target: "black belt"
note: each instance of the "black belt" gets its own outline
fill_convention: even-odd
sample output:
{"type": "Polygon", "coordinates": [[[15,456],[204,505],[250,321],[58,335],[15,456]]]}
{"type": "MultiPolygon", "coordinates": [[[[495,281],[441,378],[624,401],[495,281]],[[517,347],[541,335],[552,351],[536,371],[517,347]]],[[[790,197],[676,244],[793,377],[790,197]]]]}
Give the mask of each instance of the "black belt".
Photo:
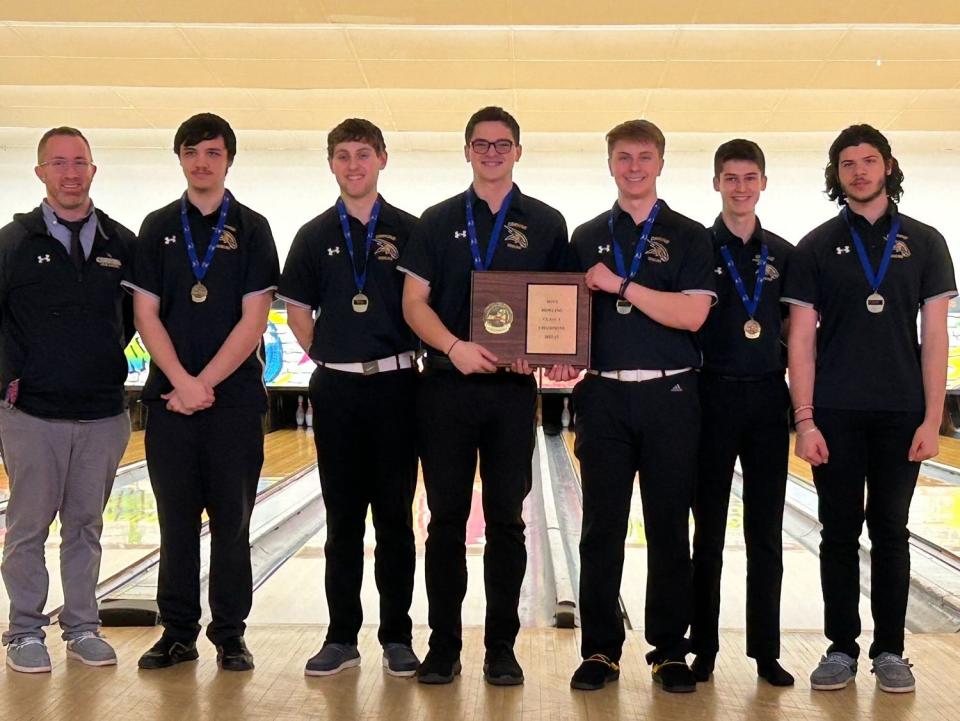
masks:
{"type": "Polygon", "coordinates": [[[760,382],[780,378],[784,378],[784,371],[776,371],[764,374],[756,375],[737,376],[720,374],[707,371],[701,371],[703,376],[712,380],[719,380],[729,382],[760,382]]]}
{"type": "Polygon", "coordinates": [[[456,370],[455,366],[449,358],[445,356],[426,355],[423,360],[424,362],[424,367],[431,370],[440,370],[449,371],[456,370]]]}

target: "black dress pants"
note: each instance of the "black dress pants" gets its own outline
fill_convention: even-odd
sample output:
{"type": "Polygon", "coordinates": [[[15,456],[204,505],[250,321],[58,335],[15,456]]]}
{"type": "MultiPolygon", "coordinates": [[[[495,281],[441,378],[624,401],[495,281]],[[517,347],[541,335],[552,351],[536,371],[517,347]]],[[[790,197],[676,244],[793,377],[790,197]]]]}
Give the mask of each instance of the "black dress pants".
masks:
{"type": "Polygon", "coordinates": [[[689,647],[685,635],[690,622],[691,568],[689,536],[689,516],[695,486],[700,415],[696,373],[690,372],[637,383],[589,375],[574,388],[574,400],[577,410],[575,453],[580,461],[583,496],[583,525],[580,546],[581,563],[580,598],[582,633],[581,654],[585,658],[597,653],[619,661],[625,636],[618,600],[624,561],[624,548],[634,477],[639,473],[648,559],[644,628],[646,641],[654,648],[646,657],[649,663],[683,659],[689,647]]]}
{"type": "Polygon", "coordinates": [[[380,602],[379,642],[411,644],[412,623],[409,614],[413,588],[416,553],[412,522],[412,503],[417,480],[417,456],[414,417],[417,370],[405,369],[366,376],[319,367],[311,378],[310,397],[314,410],[314,433],[322,491],[326,509],[325,588],[330,617],[326,642],[355,644],[363,621],[361,598],[364,558],[364,540],[367,512],[371,508],[376,540],[374,571],[380,602]]]}
{"type": "Polygon", "coordinates": [[[209,517],[211,545],[210,554],[209,598],[212,620],[206,634],[214,644],[244,634],[245,620],[253,603],[249,537],[249,525],[263,461],[262,414],[257,409],[213,407],[189,416],[167,411],[163,403],[150,403],[145,435],[146,461],[158,509],[161,543],[157,600],[165,635],[183,641],[195,641],[200,629],[200,542],[201,515],[205,509],[209,517]]]}
{"type": "Polygon", "coordinates": [[[533,377],[502,372],[464,376],[457,371],[431,369],[424,372],[419,390],[417,412],[423,473],[430,514],[425,563],[432,651],[453,658],[461,651],[461,609],[467,586],[465,540],[478,457],[485,525],[484,578],[486,599],[485,648],[512,647],[519,629],[518,603],[526,565],[526,553],[522,504],[532,485],[532,459],[535,435],[536,386],[533,377]]]}
{"type": "Polygon", "coordinates": [[[857,659],[860,650],[856,640],[861,632],[858,601],[860,593],[859,538],[865,519],[871,543],[871,607],[874,623],[874,639],[868,653],[871,659],[885,651],[902,656],[904,645],[904,628],[910,576],[909,533],[907,527],[909,509],[921,464],[908,461],[907,456],[914,433],[923,420],[921,412],[850,411],[817,408],[815,420],[827,443],[829,462],[813,468],[822,527],[820,550],[821,579],[825,610],[825,634],[831,642],[828,652],[840,651],[857,659]]]}
{"type": "Polygon", "coordinates": [[[719,621],[721,576],[729,499],[735,460],[740,457],[743,479],[743,530],[746,547],[747,570],[746,635],[747,655],[752,658],[775,659],[780,656],[780,599],[783,570],[782,555],[782,526],[789,447],[788,411],[789,396],[782,374],[755,381],[738,381],[703,373],[700,379],[701,427],[698,481],[693,509],[695,524],[693,547],[694,586],[694,613],[691,628],[691,649],[694,653],[714,655],[719,651],[718,625],[719,621]]]}

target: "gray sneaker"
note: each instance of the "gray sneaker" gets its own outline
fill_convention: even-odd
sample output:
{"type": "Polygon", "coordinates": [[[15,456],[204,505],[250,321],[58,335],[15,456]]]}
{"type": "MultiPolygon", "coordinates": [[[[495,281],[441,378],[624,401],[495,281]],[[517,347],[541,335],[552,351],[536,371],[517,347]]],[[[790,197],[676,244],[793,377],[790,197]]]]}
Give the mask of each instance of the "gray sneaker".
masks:
{"type": "Polygon", "coordinates": [[[116,665],[117,658],[114,650],[100,633],[90,631],[81,634],[68,640],[66,646],[66,654],[68,658],[78,660],[89,666],[105,666],[116,665]]]}
{"type": "Polygon", "coordinates": [[[419,666],[419,660],[411,646],[399,643],[385,643],[383,647],[382,665],[389,675],[400,677],[410,677],[414,676],[419,666]]]}
{"type": "Polygon", "coordinates": [[[9,667],[16,671],[26,673],[49,673],[51,669],[51,661],[43,639],[36,637],[26,637],[11,641],[7,647],[6,662],[9,667]]]}
{"type": "Polygon", "coordinates": [[[883,652],[874,659],[871,672],[875,674],[878,686],[883,691],[893,693],[907,693],[915,691],[915,680],[911,671],[912,665],[909,660],[893,653],[883,652]]]}
{"type": "Polygon", "coordinates": [[[855,676],[857,671],[857,661],[845,653],[839,652],[833,652],[821,658],[819,665],[811,674],[810,679],[812,690],[837,690],[845,688],[855,676]]]}
{"type": "Polygon", "coordinates": [[[305,676],[323,676],[335,674],[347,668],[359,666],[361,661],[357,646],[352,644],[326,643],[317,654],[310,658],[305,666],[305,676]]]}

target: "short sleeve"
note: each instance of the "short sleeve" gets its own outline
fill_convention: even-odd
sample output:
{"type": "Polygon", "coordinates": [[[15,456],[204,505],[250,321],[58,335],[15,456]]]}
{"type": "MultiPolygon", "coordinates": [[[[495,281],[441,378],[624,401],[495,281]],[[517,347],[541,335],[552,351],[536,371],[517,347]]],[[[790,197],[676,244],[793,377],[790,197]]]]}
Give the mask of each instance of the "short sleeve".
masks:
{"type": "Polygon", "coordinates": [[[245,276],[243,280],[243,295],[246,296],[276,289],[280,278],[279,260],[273,236],[268,222],[265,218],[257,217],[254,231],[250,235],[250,247],[245,276]]]}
{"type": "Polygon", "coordinates": [[[436,278],[437,259],[435,253],[435,248],[431,238],[431,231],[434,224],[430,222],[430,218],[425,217],[415,224],[410,238],[400,258],[397,269],[431,284],[436,278]]]}
{"type": "Polygon", "coordinates": [[[159,231],[156,229],[155,214],[151,214],[144,219],[137,239],[133,246],[133,257],[131,278],[125,283],[135,290],[160,299],[162,291],[162,245],[157,236],[159,231]]]}
{"type": "Polygon", "coordinates": [[[295,237],[285,260],[277,295],[289,302],[316,310],[320,305],[321,269],[309,247],[307,226],[303,226],[295,237]]]}
{"type": "Polygon", "coordinates": [[[677,291],[690,294],[701,293],[716,296],[716,287],[714,273],[714,257],[713,245],[708,231],[701,226],[691,230],[689,248],[684,255],[677,281],[677,291]]]}
{"type": "Polygon", "coordinates": [[[938,232],[934,230],[931,235],[930,242],[930,251],[927,257],[927,261],[922,271],[921,284],[921,303],[938,298],[957,296],[957,290],[953,262],[945,238],[938,232]]]}
{"type": "Polygon", "coordinates": [[[789,266],[783,285],[781,300],[786,303],[813,308],[817,308],[819,304],[818,277],[816,259],[814,254],[812,241],[806,239],[801,241],[789,258],[789,266]]]}

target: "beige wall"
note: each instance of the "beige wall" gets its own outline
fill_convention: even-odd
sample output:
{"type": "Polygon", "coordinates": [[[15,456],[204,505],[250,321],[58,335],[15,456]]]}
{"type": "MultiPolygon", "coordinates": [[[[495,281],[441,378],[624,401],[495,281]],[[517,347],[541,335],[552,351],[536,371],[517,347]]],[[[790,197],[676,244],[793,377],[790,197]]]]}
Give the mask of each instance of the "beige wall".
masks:
{"type": "MultiPolygon", "coordinates": [[[[270,218],[282,259],[298,227],[332,204],[338,191],[326,164],[325,133],[240,133],[238,156],[227,182],[237,198],[270,218]]],[[[145,213],[177,198],[185,185],[171,149],[172,131],[98,131],[88,133],[99,169],[92,194],[97,205],[136,231],[145,213]]],[[[514,176],[524,191],[560,208],[571,228],[608,208],[616,195],[605,165],[605,147],[601,135],[531,134],[523,137],[525,151],[514,176]]],[[[832,134],[753,134],[767,152],[769,185],[758,209],[763,225],[794,242],[837,210],[822,194],[822,172],[832,134]]],[[[960,259],[960,218],[956,212],[957,180],[960,174],[960,134],[909,133],[889,135],[906,175],[902,211],[937,227],[947,238],[955,260],[960,259]]],[[[388,134],[390,162],[381,176],[380,191],[393,203],[414,213],[467,187],[470,177],[459,134],[388,134]]],[[[676,210],[709,224],[719,210],[719,200],[711,185],[713,149],[733,134],[668,134],[665,170],[659,184],[660,195],[676,210]]],[[[35,144],[41,133],[33,129],[0,129],[0,221],[36,205],[43,196],[43,187],[33,175],[35,144]]]]}

